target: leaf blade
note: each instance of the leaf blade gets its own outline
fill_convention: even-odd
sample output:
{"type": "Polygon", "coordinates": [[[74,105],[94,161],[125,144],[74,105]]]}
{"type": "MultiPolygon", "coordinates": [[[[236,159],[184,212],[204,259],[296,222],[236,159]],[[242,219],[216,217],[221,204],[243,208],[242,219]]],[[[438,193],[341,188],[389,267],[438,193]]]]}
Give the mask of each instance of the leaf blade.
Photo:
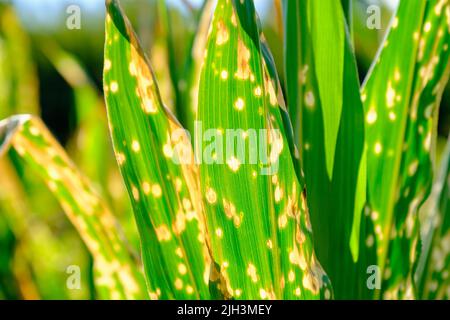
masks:
{"type": "Polygon", "coordinates": [[[115,219],[106,205],[86,179],[79,173],[66,154],[39,119],[25,114],[8,118],[0,122],[0,156],[12,147],[24,161],[38,173],[58,200],[72,223],[76,228],[94,257],[96,270],[96,283],[101,297],[115,299],[128,299],[145,298],[147,295],[142,276],[124,246],[122,241],[114,231],[115,225],[115,219]]]}
{"type": "Polygon", "coordinates": [[[307,299],[332,296],[326,277],[314,254],[305,195],[297,174],[290,150],[290,144],[282,116],[284,105],[272,66],[270,53],[265,45],[252,1],[219,1],[213,19],[200,83],[198,119],[210,140],[205,142],[202,134],[198,134],[197,159],[201,159],[200,168],[202,192],[205,196],[207,220],[213,255],[227,284],[227,294],[235,298],[258,299],[264,298],[307,299]],[[240,157],[232,151],[225,152],[223,143],[218,142],[216,158],[211,150],[204,156],[212,138],[225,141],[226,134],[238,134],[237,140],[245,136],[244,150],[240,157]],[[268,138],[273,155],[262,153],[265,159],[249,159],[259,152],[254,140],[262,132],[260,144],[265,145],[264,137],[268,138]],[[279,161],[279,171],[261,171],[279,161]],[[234,189],[227,186],[239,186],[234,189]]]}

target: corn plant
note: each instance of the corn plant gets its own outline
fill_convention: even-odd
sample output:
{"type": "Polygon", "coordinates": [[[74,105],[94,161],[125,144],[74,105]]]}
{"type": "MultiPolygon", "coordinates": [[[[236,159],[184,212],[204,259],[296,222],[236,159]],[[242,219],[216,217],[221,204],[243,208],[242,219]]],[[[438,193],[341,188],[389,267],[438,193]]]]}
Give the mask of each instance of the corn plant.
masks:
{"type": "MultiPolygon", "coordinates": [[[[281,79],[252,0],[205,0],[184,72],[179,71],[173,55],[169,16],[164,1],[160,1],[168,74],[160,68],[155,72],[118,0],[106,0],[103,88],[110,134],[116,160],[131,202],[140,239],[142,261],[135,260],[124,241],[116,232],[118,223],[99,191],[77,168],[38,117],[17,114],[0,122],[0,155],[13,153],[42,178],[57,199],[92,254],[99,298],[122,299],[381,299],[450,299],[448,205],[449,145],[443,153],[439,174],[434,174],[437,165],[436,136],[439,105],[449,77],[450,4],[448,0],[401,0],[370,70],[361,85],[353,46],[350,1],[282,0],[283,17],[279,27],[283,32],[285,77],[281,79]],[[370,283],[370,271],[375,269],[375,283],[370,283]],[[255,146],[259,141],[266,147],[255,146]]],[[[83,84],[76,84],[77,90],[87,90],[83,84]]],[[[57,62],[57,56],[50,52],[50,59],[57,62]]]]}

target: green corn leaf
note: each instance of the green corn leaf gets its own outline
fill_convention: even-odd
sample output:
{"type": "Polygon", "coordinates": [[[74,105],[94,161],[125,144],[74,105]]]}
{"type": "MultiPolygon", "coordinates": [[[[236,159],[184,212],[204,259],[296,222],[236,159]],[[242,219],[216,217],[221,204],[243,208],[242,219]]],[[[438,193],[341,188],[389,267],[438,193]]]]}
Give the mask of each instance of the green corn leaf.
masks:
{"type": "Polygon", "coordinates": [[[450,209],[449,205],[450,195],[450,140],[448,140],[441,161],[440,169],[433,185],[432,193],[421,211],[425,211],[425,219],[423,227],[423,247],[419,264],[415,275],[418,289],[418,296],[422,299],[450,299],[450,278],[447,276],[450,269],[450,209]]]}
{"type": "Polygon", "coordinates": [[[336,298],[353,298],[361,296],[368,298],[370,294],[365,285],[367,262],[373,258],[374,254],[365,250],[360,250],[360,240],[365,232],[366,226],[361,224],[361,215],[366,199],[366,170],[364,148],[364,119],[363,108],[359,94],[359,83],[355,59],[345,27],[343,10],[339,7],[327,6],[322,7],[311,4],[307,1],[291,0],[284,2],[285,26],[285,57],[287,97],[289,113],[294,122],[295,136],[298,143],[305,174],[312,224],[314,229],[316,249],[319,259],[330,277],[336,298]],[[328,68],[316,68],[320,64],[327,64],[322,60],[331,58],[338,80],[324,79],[326,86],[321,86],[319,78],[328,74],[328,68]],[[336,122],[338,132],[332,149],[326,137],[330,119],[336,122]],[[338,25],[342,30],[327,31],[330,37],[325,43],[320,32],[325,25],[336,30],[338,25]],[[331,177],[329,174],[327,150],[332,150],[333,168],[331,177]],[[308,15],[315,16],[316,27],[309,26],[308,15]],[[327,95],[328,107],[322,100],[322,95],[327,95]],[[320,56],[319,52],[326,53],[327,57],[320,56]]]}
{"type": "Polygon", "coordinates": [[[207,44],[207,53],[204,59],[200,83],[198,121],[196,135],[196,157],[200,164],[201,187],[206,203],[206,214],[213,255],[226,284],[226,294],[237,299],[300,299],[331,298],[331,291],[327,278],[314,254],[310,222],[304,190],[294,166],[291,148],[290,133],[286,131],[282,115],[284,106],[271,56],[264,41],[252,1],[232,1],[218,0],[207,44]]]}
{"type": "Polygon", "coordinates": [[[442,93],[448,80],[450,70],[448,44],[450,39],[448,13],[450,5],[448,1],[401,1],[396,16],[392,19],[390,31],[362,89],[366,118],[366,136],[368,167],[368,196],[370,208],[367,219],[373,221],[375,233],[367,236],[375,240],[378,256],[378,264],[384,275],[383,291],[385,298],[415,297],[412,276],[420,247],[418,209],[428,194],[431,186],[433,159],[436,129],[437,113],[442,93]]]}
{"type": "Polygon", "coordinates": [[[353,0],[341,0],[342,6],[350,34],[350,40],[353,45],[354,33],[354,29],[353,6],[353,0]]]}
{"type": "Polygon", "coordinates": [[[115,218],[85,178],[81,176],[66,154],[39,119],[29,115],[21,115],[8,118],[0,122],[0,156],[12,148],[28,166],[31,167],[41,177],[58,200],[72,223],[78,231],[94,258],[97,289],[100,298],[125,299],[145,298],[147,296],[144,282],[141,274],[125,248],[122,240],[117,236],[115,218]]]}
{"type": "Polygon", "coordinates": [[[111,132],[114,144],[115,153],[131,199],[141,237],[143,261],[152,298],[186,298],[209,298],[210,257],[207,246],[207,241],[197,170],[192,161],[185,161],[194,157],[188,136],[177,121],[163,105],[153,73],[128,20],[124,15],[117,1],[108,1],[107,6],[104,81],[104,88],[111,132]]]}

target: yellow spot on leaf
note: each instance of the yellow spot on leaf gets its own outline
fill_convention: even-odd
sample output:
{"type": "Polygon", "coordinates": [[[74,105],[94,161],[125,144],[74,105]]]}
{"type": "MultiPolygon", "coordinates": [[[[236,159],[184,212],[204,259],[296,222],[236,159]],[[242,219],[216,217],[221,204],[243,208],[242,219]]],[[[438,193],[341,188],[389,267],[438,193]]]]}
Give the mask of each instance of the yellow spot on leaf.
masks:
{"type": "Polygon", "coordinates": [[[382,146],[380,142],[376,142],[375,145],[374,150],[376,155],[377,153],[377,155],[380,154],[382,151],[382,146]]]}
{"type": "Polygon", "coordinates": [[[139,193],[138,189],[134,186],[132,186],[132,193],[134,200],[138,201],[139,199],[139,193]]]}
{"type": "Polygon", "coordinates": [[[276,186],[274,194],[275,201],[276,203],[280,202],[283,196],[283,190],[278,186],[276,186]]]}
{"type": "Polygon", "coordinates": [[[376,113],[375,109],[371,108],[367,114],[367,122],[368,124],[372,124],[376,122],[377,118],[377,111],[376,113]]]}
{"type": "Polygon", "coordinates": [[[105,71],[109,71],[111,69],[112,63],[111,65],[111,60],[107,59],[105,59],[104,62],[104,69],[105,71]]]}
{"type": "Polygon", "coordinates": [[[158,184],[154,184],[152,187],[152,192],[153,196],[157,198],[161,196],[162,195],[162,191],[160,185],[158,184]]]}
{"type": "Polygon", "coordinates": [[[250,263],[247,268],[247,275],[251,277],[252,282],[256,283],[258,281],[258,277],[256,267],[251,263],[250,263]]]}
{"type": "Polygon", "coordinates": [[[148,195],[150,192],[150,184],[147,182],[143,182],[142,184],[142,188],[144,192],[144,194],[148,195]]]}
{"type": "Polygon", "coordinates": [[[231,170],[235,172],[238,171],[239,168],[241,164],[239,160],[233,156],[227,162],[228,165],[231,170]]]}
{"type": "Polygon", "coordinates": [[[262,94],[262,90],[260,86],[258,86],[254,89],[254,93],[256,97],[260,97],[262,94]]]}
{"type": "Polygon", "coordinates": [[[178,277],[175,281],[175,287],[177,290],[181,290],[183,286],[183,283],[181,279],[179,278],[178,277]]]}
{"type": "Polygon", "coordinates": [[[140,150],[140,145],[138,141],[137,140],[133,140],[132,143],[132,150],[135,152],[139,152],[140,150]]]}
{"type": "Polygon", "coordinates": [[[314,95],[312,91],[307,91],[305,94],[305,104],[309,109],[313,109],[313,108],[315,105],[315,99],[314,95]]]}
{"type": "Polygon", "coordinates": [[[187,270],[186,265],[181,263],[181,264],[178,265],[178,269],[179,273],[183,275],[187,273],[187,270]]]}
{"type": "Polygon", "coordinates": [[[124,164],[122,163],[124,163],[126,159],[124,155],[125,154],[118,152],[120,153],[117,153],[116,157],[117,161],[120,166],[124,164]]]}
{"type": "Polygon", "coordinates": [[[216,44],[220,46],[221,45],[225,44],[228,41],[229,37],[229,33],[227,28],[223,20],[219,20],[217,24],[217,29],[216,44]]]}
{"type": "Polygon", "coordinates": [[[221,73],[221,79],[225,80],[228,79],[228,71],[226,70],[222,70],[221,73]]]}
{"type": "Polygon", "coordinates": [[[238,58],[238,68],[235,74],[236,79],[246,80],[250,77],[251,71],[249,63],[250,57],[250,51],[245,45],[243,41],[239,38],[238,41],[238,52],[237,50],[238,58]]]}
{"type": "Polygon", "coordinates": [[[168,227],[164,224],[163,224],[158,227],[155,228],[155,230],[157,237],[159,241],[169,241],[171,238],[171,233],[168,227]]]}
{"type": "Polygon", "coordinates": [[[388,108],[389,108],[393,107],[395,103],[396,93],[395,89],[392,86],[391,82],[389,82],[386,94],[386,103],[388,108]]]}
{"type": "Polygon", "coordinates": [[[211,204],[215,204],[217,200],[217,196],[215,190],[209,187],[206,191],[206,200],[211,204]]]}
{"type": "Polygon", "coordinates": [[[243,110],[243,109],[245,106],[245,102],[242,98],[239,98],[235,101],[234,105],[235,109],[237,109],[239,111],[243,110]]]}
{"type": "Polygon", "coordinates": [[[112,93],[116,93],[118,91],[119,87],[117,82],[116,81],[112,81],[110,85],[110,89],[112,93]]]}

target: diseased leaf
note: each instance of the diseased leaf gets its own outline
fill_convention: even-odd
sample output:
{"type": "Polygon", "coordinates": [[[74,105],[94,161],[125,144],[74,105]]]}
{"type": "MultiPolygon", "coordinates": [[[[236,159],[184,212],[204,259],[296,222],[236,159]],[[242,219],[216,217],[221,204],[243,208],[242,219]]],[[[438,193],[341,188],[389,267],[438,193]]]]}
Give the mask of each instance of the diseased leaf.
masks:
{"type": "Polygon", "coordinates": [[[418,298],[437,300],[435,299],[450,300],[450,278],[447,276],[450,269],[450,250],[449,246],[450,240],[450,209],[449,205],[450,195],[450,140],[448,140],[441,161],[440,169],[433,185],[432,193],[427,201],[427,204],[422,207],[421,211],[425,211],[425,220],[422,228],[423,232],[423,247],[415,276],[418,293],[418,298]]]}
{"type": "Polygon", "coordinates": [[[448,44],[450,39],[448,13],[450,9],[448,1],[430,0],[432,1],[401,1],[397,13],[391,23],[389,34],[365,82],[362,91],[366,116],[366,139],[368,163],[368,196],[370,208],[367,219],[371,219],[375,226],[373,235],[378,255],[378,264],[384,275],[383,291],[385,298],[413,298],[415,293],[412,276],[420,249],[418,210],[428,194],[431,186],[437,112],[441,97],[450,72],[448,44]]]}
{"type": "Polygon", "coordinates": [[[264,41],[252,1],[234,1],[218,0],[207,44],[207,53],[204,60],[200,84],[196,148],[196,158],[200,162],[201,190],[206,203],[206,216],[213,255],[220,268],[220,273],[226,284],[226,294],[237,299],[314,299],[331,297],[331,290],[327,278],[314,254],[311,228],[306,200],[300,173],[295,171],[291,148],[290,123],[285,130],[284,106],[271,56],[264,41]]]}
{"type": "Polygon", "coordinates": [[[113,210],[134,250],[133,254],[137,255],[139,248],[139,237],[133,216],[133,212],[112,150],[112,143],[109,137],[109,131],[104,100],[97,88],[85,70],[80,60],[75,56],[63,50],[57,43],[47,38],[40,40],[42,50],[48,59],[58,72],[71,87],[74,94],[74,103],[76,114],[76,130],[66,146],[69,156],[86,176],[92,181],[101,185],[103,189],[105,198],[110,202],[113,210]]]}
{"type": "Polygon", "coordinates": [[[28,115],[12,116],[0,122],[0,156],[12,149],[41,177],[58,200],[72,223],[78,231],[94,258],[95,264],[96,285],[99,292],[99,297],[110,299],[141,299],[147,296],[145,285],[142,276],[135,263],[131,258],[123,244],[123,240],[118,237],[115,218],[110,212],[107,206],[99,197],[87,180],[79,173],[66,154],[39,119],[28,115]]]}
{"type": "Polygon", "coordinates": [[[153,73],[128,20],[124,15],[117,1],[107,0],[104,78],[104,89],[112,138],[117,159],[132,202],[142,242],[142,254],[151,298],[202,299],[209,298],[210,255],[208,251],[202,201],[199,191],[199,182],[189,139],[185,131],[167,109],[163,105],[153,73]]]}

